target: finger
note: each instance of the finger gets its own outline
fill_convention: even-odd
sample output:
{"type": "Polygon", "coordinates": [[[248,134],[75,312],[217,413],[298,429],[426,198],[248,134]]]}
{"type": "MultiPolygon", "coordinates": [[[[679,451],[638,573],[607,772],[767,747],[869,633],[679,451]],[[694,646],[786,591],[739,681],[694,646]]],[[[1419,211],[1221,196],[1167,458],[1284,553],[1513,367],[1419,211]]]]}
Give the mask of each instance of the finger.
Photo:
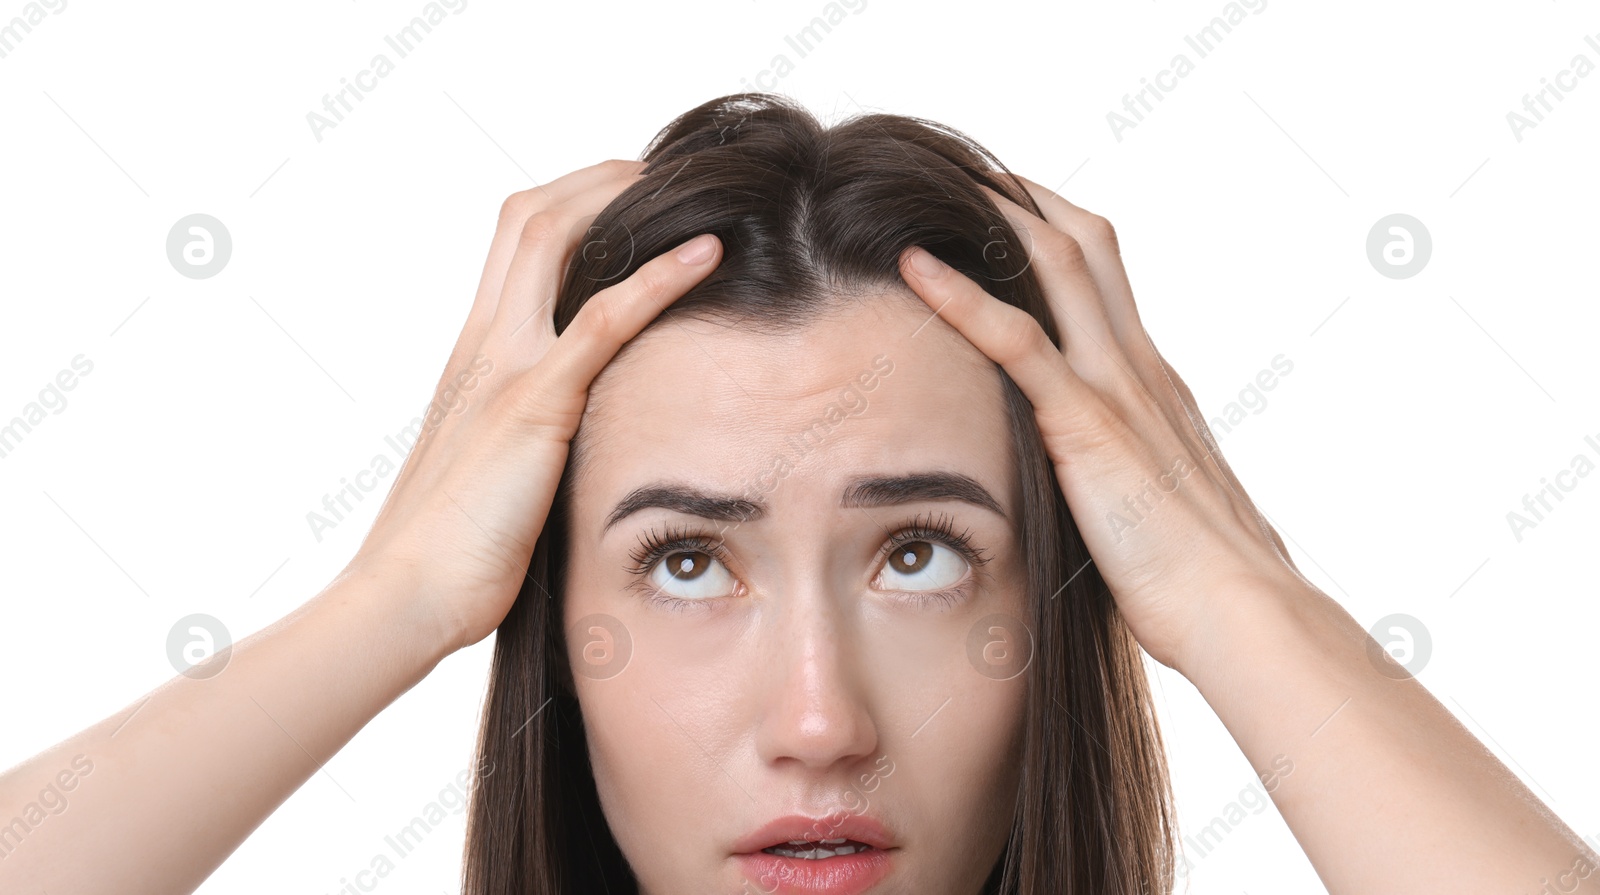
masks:
{"type": "Polygon", "coordinates": [[[588,226],[617,196],[639,179],[633,175],[598,183],[560,203],[547,208],[528,218],[518,239],[515,253],[507,272],[504,287],[481,349],[491,357],[502,358],[516,369],[530,366],[539,359],[539,339],[554,337],[553,307],[564,278],[567,262],[590,239],[588,226]]]}
{"type": "Polygon", "coordinates": [[[1086,259],[1103,298],[1104,309],[1116,338],[1141,374],[1160,380],[1162,368],[1153,345],[1139,315],[1114,227],[1106,218],[1092,213],[1033,181],[1017,174],[1018,179],[1044,212],[1047,220],[1069,233],[1084,247],[1086,259]]]}
{"type": "Polygon", "coordinates": [[[1029,244],[1029,261],[1044,291],[1063,343],[1068,361],[1087,379],[1098,381],[1118,368],[1131,375],[1105,312],[1101,296],[1082,246],[1071,236],[995,191],[982,187],[1021,238],[1029,244]]]}
{"type": "Polygon", "coordinates": [[[545,185],[514,193],[503,202],[491,244],[471,310],[446,366],[447,372],[456,369],[483,341],[495,312],[523,227],[532,215],[607,180],[643,171],[644,162],[612,159],[574,171],[545,185]]]}
{"type": "Polygon", "coordinates": [[[1033,181],[1017,176],[1044,212],[1046,220],[1073,236],[1083,246],[1092,272],[1105,300],[1106,311],[1112,327],[1125,347],[1130,349],[1147,344],[1125,267],[1120,254],[1120,245],[1114,227],[1106,218],[1092,213],[1033,181]]]}
{"type": "MultiPolygon", "coordinates": [[[[1051,225],[1070,228],[1075,239],[1081,236],[1080,244],[1096,285],[1100,309],[1113,333],[1111,340],[1120,351],[1113,356],[1129,385],[1140,390],[1176,430],[1190,448],[1198,452],[1207,448],[1146,331],[1133,310],[1131,291],[1109,222],[1072,205],[1058,196],[1019,176],[1030,193],[1052,219],[1051,225]],[[1128,311],[1118,317],[1112,313],[1119,304],[1128,311]],[[1126,299],[1121,302],[1114,301],[1112,296],[1120,292],[1126,299]]],[[[1037,221],[1037,217],[1008,198],[985,187],[1010,220],[1037,221]]]]}
{"type": "Polygon", "coordinates": [[[1190,412],[1191,418],[1206,452],[1225,483],[1235,496],[1236,500],[1246,508],[1251,518],[1244,520],[1256,526],[1276,547],[1281,557],[1293,568],[1294,564],[1281,537],[1258,510],[1218,448],[1214,437],[1199,410],[1192,392],[1180,375],[1156,350],[1157,355],[1173,386],[1190,412]]]}
{"type": "Polygon", "coordinates": [[[561,437],[571,439],[584,410],[590,384],[626,342],[634,337],[664,310],[713,271],[722,258],[722,244],[716,236],[703,234],[646,262],[628,278],[595,294],[582,306],[571,323],[524,379],[526,386],[519,390],[522,418],[534,424],[559,427],[561,437]]]}
{"type": "Polygon", "coordinates": [[[1084,421],[1083,414],[1106,406],[1051,341],[1035,318],[1026,311],[992,297],[969,278],[945,264],[922,247],[913,247],[900,256],[900,270],[907,284],[937,316],[941,317],[991,360],[1001,365],[1031,402],[1042,425],[1053,419],[1053,432],[1069,431],[1084,421]]]}

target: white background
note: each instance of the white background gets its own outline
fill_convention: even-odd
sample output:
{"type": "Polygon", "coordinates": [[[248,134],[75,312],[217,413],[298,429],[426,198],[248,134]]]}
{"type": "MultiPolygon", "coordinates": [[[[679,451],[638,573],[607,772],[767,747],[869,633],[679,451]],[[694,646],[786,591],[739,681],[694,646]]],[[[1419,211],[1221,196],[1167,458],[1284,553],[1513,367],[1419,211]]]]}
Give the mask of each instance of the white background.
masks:
{"type": "MultiPolygon", "coordinates": [[[[0,58],[0,423],[18,413],[78,354],[94,363],[68,400],[0,462],[1,768],[131,705],[174,672],[164,652],[169,627],[189,612],[213,614],[239,638],[284,615],[324,586],[360,543],[378,500],[316,542],[305,517],[423,409],[469,305],[503,198],[606,157],[633,158],[672,116],[714,96],[760,85],[793,95],[830,121],[867,109],[925,116],[967,131],[1012,167],[1114,221],[1147,328],[1214,417],[1279,353],[1294,363],[1261,410],[1221,438],[1223,450],[1308,574],[1366,626],[1394,612],[1421,620],[1434,644],[1419,679],[1581,835],[1600,836],[1600,786],[1591,763],[1600,475],[1589,476],[1519,542],[1505,516],[1600,437],[1594,396],[1597,76],[1589,76],[1519,142],[1505,116],[1583,53],[1599,64],[1600,16],[1571,3],[1265,5],[1202,59],[1183,41],[1225,8],[1223,2],[957,5],[869,0],[802,57],[787,43],[825,3],[521,4],[472,0],[402,60],[385,43],[424,3],[116,4],[73,0],[0,58]],[[235,242],[228,268],[210,280],[179,277],[164,252],[168,229],[195,211],[220,218],[235,242]],[[1430,264],[1409,280],[1380,277],[1365,254],[1368,229],[1393,211],[1420,218],[1434,239],[1430,264]],[[1182,51],[1195,67],[1138,126],[1115,138],[1105,116],[1182,51]],[[305,117],[383,51],[396,68],[319,142],[305,117]],[[793,71],[770,74],[779,53],[793,71]]],[[[492,640],[455,656],[371,723],[261,827],[199,891],[335,893],[468,764],[492,640]]],[[[1196,690],[1163,669],[1156,676],[1184,833],[1210,822],[1253,781],[1253,772],[1196,690]]],[[[1322,891],[1288,830],[1271,807],[1241,824],[1189,874],[1192,893],[1322,891]]],[[[455,814],[375,890],[454,892],[465,816],[455,814]]],[[[26,7],[0,0],[0,22],[26,7]]]]}

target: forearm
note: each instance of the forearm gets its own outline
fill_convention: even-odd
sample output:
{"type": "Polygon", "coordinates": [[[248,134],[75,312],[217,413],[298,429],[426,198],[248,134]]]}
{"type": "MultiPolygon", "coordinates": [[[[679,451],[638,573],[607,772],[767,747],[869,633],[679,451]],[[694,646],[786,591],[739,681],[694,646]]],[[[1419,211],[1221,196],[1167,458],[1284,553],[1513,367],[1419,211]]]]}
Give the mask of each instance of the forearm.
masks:
{"type": "Polygon", "coordinates": [[[1331,598],[1298,581],[1234,593],[1196,636],[1180,670],[1200,689],[1255,768],[1267,776],[1274,801],[1331,894],[1346,895],[1430,891],[1540,893],[1548,880],[1562,893],[1600,891],[1600,874],[1579,859],[1600,860],[1416,680],[1393,667],[1400,679],[1380,673],[1371,656],[1366,631],[1331,598]]]}
{"type": "Polygon", "coordinates": [[[384,582],[345,576],[281,621],[235,644],[224,670],[204,680],[179,675],[123,710],[0,775],[0,890],[10,893],[75,892],[81,895],[192,892],[262,822],[378,712],[426,675],[448,651],[438,630],[384,582]],[[67,770],[72,770],[71,791],[47,800],[60,814],[27,810],[67,770]]]}

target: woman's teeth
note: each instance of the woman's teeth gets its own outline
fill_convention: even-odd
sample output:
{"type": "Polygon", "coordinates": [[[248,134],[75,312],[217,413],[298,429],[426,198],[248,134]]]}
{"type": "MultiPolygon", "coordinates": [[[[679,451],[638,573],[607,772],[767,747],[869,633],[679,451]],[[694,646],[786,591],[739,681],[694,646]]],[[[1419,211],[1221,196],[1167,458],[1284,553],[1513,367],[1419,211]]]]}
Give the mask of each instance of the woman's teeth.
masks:
{"type": "Polygon", "coordinates": [[[774,846],[763,849],[766,853],[793,858],[816,860],[851,854],[869,849],[868,845],[853,842],[844,838],[821,840],[817,842],[805,840],[792,840],[785,846],[774,846]]]}

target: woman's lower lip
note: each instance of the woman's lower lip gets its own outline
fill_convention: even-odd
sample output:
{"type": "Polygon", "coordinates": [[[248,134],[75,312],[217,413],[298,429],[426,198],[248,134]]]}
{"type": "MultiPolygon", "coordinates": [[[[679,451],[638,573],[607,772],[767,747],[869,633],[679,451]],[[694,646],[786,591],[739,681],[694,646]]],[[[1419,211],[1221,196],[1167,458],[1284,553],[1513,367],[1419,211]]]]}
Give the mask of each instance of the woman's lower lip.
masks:
{"type": "Polygon", "coordinates": [[[816,860],[786,857],[765,852],[737,855],[745,880],[755,887],[755,892],[767,895],[859,895],[883,880],[892,870],[890,849],[869,849],[848,855],[840,855],[816,860]]]}

